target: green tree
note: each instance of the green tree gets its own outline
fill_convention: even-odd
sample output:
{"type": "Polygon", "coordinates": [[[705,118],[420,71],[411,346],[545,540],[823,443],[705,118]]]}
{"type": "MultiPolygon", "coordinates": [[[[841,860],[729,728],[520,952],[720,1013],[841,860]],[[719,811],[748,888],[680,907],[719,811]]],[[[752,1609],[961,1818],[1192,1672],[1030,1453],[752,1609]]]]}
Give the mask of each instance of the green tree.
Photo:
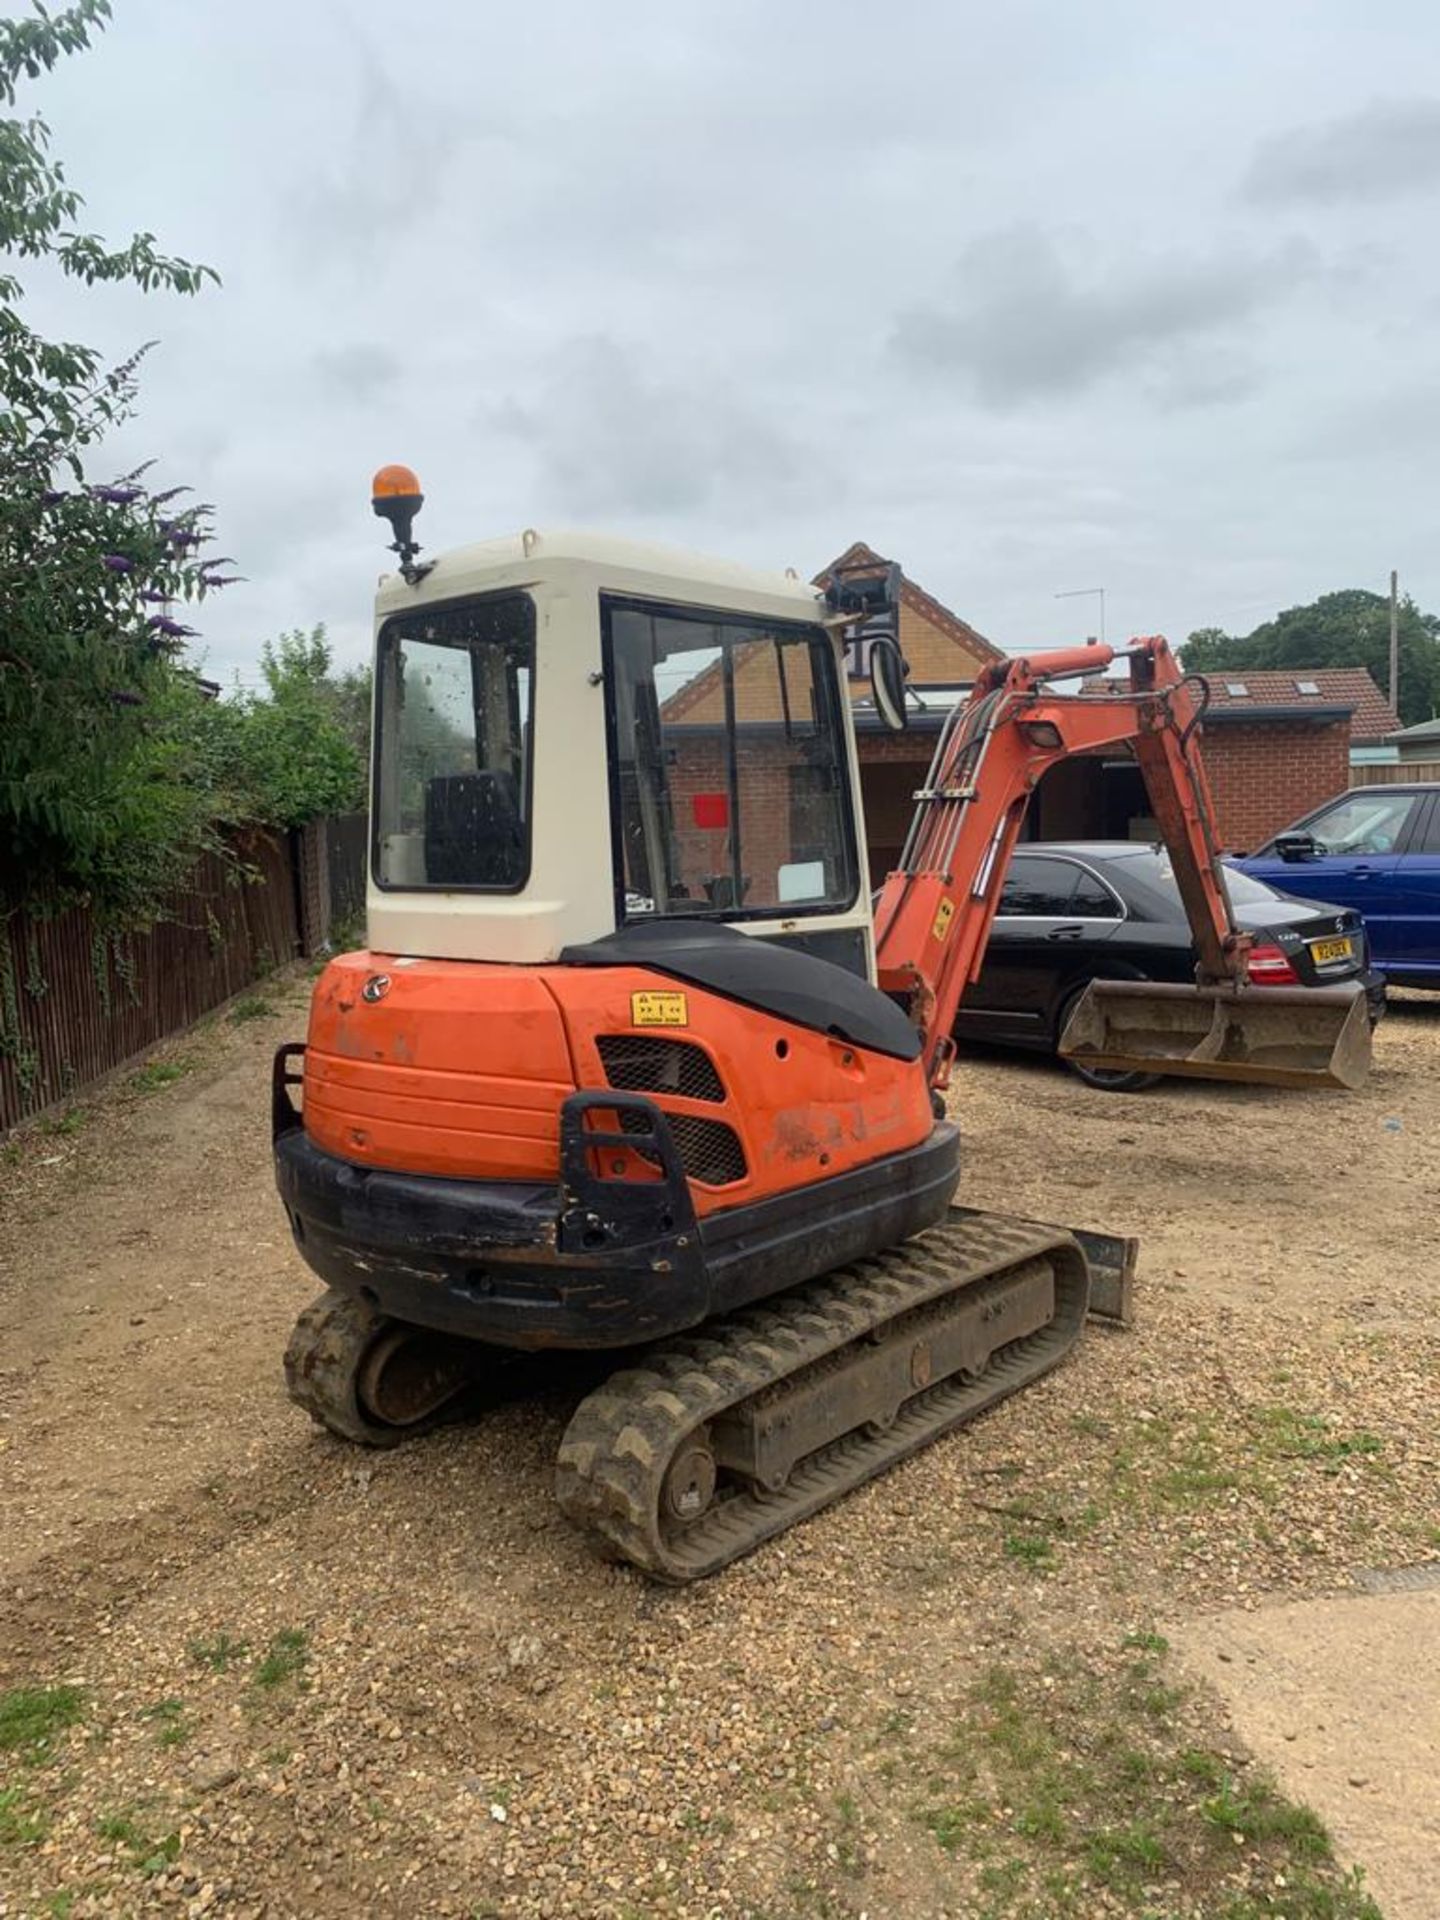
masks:
{"type": "MultiPolygon", "coordinates": [[[[49,152],[49,131],[42,118],[0,117],[0,778],[0,901],[26,893],[84,892],[116,913],[144,913],[181,872],[208,835],[203,772],[184,762],[200,692],[177,666],[188,632],[171,610],[223,583],[222,563],[204,560],[208,509],[179,504],[181,489],[152,494],[141,471],[103,485],[88,481],[85,462],[105,435],[133,410],[141,353],[110,369],[89,346],[42,338],[23,317],[22,262],[39,261],[82,284],[120,283],[193,295],[212,271],[161,253],[147,232],[116,249],[77,225],[83,202],[49,152]]],[[[78,5],[0,22],[0,108],[15,108],[20,90],[87,46],[110,15],[109,0],[81,0],[78,5]]]]}
{"type": "Polygon", "coordinates": [[[355,750],[362,766],[369,766],[373,681],[372,668],[368,665],[330,674],[325,691],[334,718],[355,750]]]}
{"type": "MultiPolygon", "coordinates": [[[[1365,666],[1382,692],[1389,688],[1389,602],[1383,595],[1352,588],[1323,595],[1311,603],[1283,611],[1245,636],[1231,636],[1214,627],[1192,631],[1180,653],[1186,669],[1203,673],[1278,668],[1296,671],[1337,666],[1365,666]]],[[[1410,725],[1433,717],[1440,706],[1440,617],[1422,612],[1407,596],[1398,609],[1399,696],[1398,709],[1402,724],[1410,725]]]]}
{"type": "Polygon", "coordinates": [[[230,733],[234,758],[234,782],[229,801],[236,817],[289,828],[319,815],[359,808],[364,802],[366,756],[363,741],[355,738],[355,688],[353,675],[333,676],[331,649],[322,625],[309,632],[294,630],[263,646],[261,661],[267,695],[222,702],[213,725],[230,733]]]}

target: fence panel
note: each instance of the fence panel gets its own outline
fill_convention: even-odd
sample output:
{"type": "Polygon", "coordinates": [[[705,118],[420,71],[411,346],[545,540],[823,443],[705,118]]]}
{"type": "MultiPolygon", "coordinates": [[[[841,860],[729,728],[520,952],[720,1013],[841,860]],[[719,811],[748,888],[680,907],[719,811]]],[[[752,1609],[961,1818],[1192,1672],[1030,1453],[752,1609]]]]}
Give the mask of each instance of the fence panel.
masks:
{"type": "Polygon", "coordinates": [[[49,918],[18,912],[0,920],[0,1132],[62,1100],[173,1032],[179,1031],[300,950],[293,862],[287,843],[269,834],[253,834],[236,841],[239,868],[211,854],[199,861],[189,888],[172,900],[163,919],[144,932],[116,934],[103,929],[88,908],[74,908],[49,918]]]}
{"type": "Polygon", "coordinates": [[[295,870],[301,949],[308,955],[320,951],[329,942],[331,909],[326,822],[320,818],[291,831],[290,844],[295,870]]]}
{"type": "Polygon", "coordinates": [[[1349,782],[1352,787],[1440,780],[1440,761],[1406,762],[1351,765],[1349,782]]]}
{"type": "Polygon", "coordinates": [[[327,860],[332,938],[338,933],[350,938],[364,922],[369,844],[369,815],[364,811],[329,817],[322,823],[327,837],[327,860]]]}

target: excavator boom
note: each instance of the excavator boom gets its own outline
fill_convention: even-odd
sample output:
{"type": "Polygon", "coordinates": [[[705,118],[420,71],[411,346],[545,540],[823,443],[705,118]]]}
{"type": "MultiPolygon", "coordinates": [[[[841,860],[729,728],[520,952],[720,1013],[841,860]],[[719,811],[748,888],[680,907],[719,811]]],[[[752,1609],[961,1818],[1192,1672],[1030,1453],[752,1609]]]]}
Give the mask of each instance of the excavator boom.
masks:
{"type": "Polygon", "coordinates": [[[1061,1054],[1097,1067],[1269,1084],[1355,1087],[1369,1069],[1369,1024],[1363,996],[1351,990],[1289,990],[1251,985],[1244,962],[1251,938],[1236,927],[1213,823],[1213,809],[1196,736],[1204,708],[1205,683],[1184,677],[1164,639],[1151,636],[1121,652],[1101,645],[1016,659],[988,668],[944,727],[897,869],[888,876],[875,908],[878,984],[907,1003],[922,1034],[932,1086],[945,1086],[954,1049],[952,1029],[964,993],[978,976],[1009,862],[1032,793],[1049,766],[1076,754],[1127,746],[1132,750],[1171,861],[1198,955],[1196,987],[1093,981],[1062,1036],[1061,1054]],[[1117,658],[1126,661],[1129,676],[1088,697],[1054,692],[1051,681],[1101,672],[1117,658]]]}

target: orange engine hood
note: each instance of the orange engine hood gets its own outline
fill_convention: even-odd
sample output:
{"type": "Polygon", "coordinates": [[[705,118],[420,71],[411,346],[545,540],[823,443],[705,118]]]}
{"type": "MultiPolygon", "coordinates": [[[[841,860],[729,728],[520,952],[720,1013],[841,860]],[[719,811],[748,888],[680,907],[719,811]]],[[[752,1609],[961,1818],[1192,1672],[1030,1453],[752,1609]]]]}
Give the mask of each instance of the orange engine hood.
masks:
{"type": "Polygon", "coordinates": [[[558,1175],[559,1111],[576,1086],[561,1010],[540,975],[527,969],[467,961],[415,960],[359,951],[332,960],[316,984],[311,1007],[304,1075],[304,1125],[317,1146],[358,1164],[445,1176],[554,1181],[558,1175]]]}

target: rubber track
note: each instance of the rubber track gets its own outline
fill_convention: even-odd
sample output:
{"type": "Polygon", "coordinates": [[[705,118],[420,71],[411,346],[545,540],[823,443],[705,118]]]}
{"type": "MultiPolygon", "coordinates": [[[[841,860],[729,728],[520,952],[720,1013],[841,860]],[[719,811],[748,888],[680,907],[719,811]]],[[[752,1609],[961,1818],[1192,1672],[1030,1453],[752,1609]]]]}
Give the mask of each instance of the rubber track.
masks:
{"type": "Polygon", "coordinates": [[[563,1511],[613,1557],[619,1556],[660,1580],[678,1584],[711,1574],[1057,1366],[1080,1335],[1088,1302],[1089,1272],[1078,1244],[1066,1233],[997,1215],[978,1215],[945,1224],[904,1245],[659,1347],[646,1356],[644,1366],[615,1374],[581,1404],[566,1431],[557,1460],[556,1494],[563,1511]],[[1056,1314],[1047,1327],[1000,1350],[977,1379],[955,1374],[910,1398],[887,1431],[859,1427],[800,1463],[779,1494],[746,1488],[718,1500],[699,1520],[667,1537],[659,1522],[660,1495],[668,1464],[693,1430],[759,1393],[773,1398],[779,1384],[883,1328],[897,1317],[1038,1258],[1051,1262],[1056,1284],[1056,1314]]]}
{"type": "Polygon", "coordinates": [[[357,1372],[369,1344],[394,1323],[370,1309],[362,1300],[328,1290],[298,1315],[283,1359],[288,1396],[326,1430],[362,1445],[388,1450],[453,1418],[452,1406],[461,1399],[462,1387],[429,1416],[400,1427],[376,1420],[362,1407],[357,1386],[357,1372]]]}

